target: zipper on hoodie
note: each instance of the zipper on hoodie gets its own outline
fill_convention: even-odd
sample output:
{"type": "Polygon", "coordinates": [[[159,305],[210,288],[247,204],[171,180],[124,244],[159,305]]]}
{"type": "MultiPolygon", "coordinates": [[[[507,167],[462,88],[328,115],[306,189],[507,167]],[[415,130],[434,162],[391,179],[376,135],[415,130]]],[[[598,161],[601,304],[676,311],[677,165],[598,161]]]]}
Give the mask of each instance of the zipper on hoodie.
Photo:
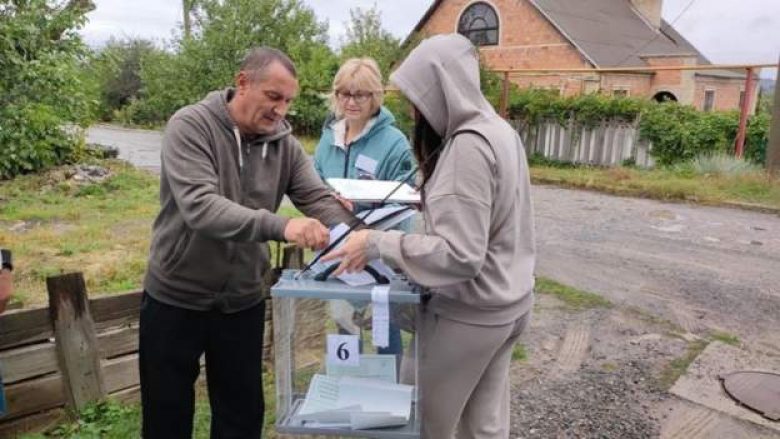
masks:
{"type": "Polygon", "coordinates": [[[348,178],[348,173],[350,157],[351,149],[351,144],[345,146],[346,150],[345,160],[343,178],[346,179],[348,178]]]}

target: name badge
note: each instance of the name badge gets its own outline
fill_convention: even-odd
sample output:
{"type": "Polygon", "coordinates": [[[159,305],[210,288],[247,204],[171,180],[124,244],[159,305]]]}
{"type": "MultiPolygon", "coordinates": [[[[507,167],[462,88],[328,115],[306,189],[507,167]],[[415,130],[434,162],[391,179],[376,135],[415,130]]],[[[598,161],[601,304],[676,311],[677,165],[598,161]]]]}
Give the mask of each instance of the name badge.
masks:
{"type": "Polygon", "coordinates": [[[365,155],[361,154],[356,158],[355,166],[357,173],[359,179],[375,179],[378,166],[378,162],[375,160],[365,155]]]}

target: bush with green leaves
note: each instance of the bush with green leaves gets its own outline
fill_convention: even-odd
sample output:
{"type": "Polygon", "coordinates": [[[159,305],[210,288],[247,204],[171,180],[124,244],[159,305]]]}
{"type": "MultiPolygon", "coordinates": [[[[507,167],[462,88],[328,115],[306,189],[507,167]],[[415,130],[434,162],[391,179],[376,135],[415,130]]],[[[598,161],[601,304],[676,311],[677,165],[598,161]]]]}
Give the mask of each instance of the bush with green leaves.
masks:
{"type": "Polygon", "coordinates": [[[3,2],[0,6],[0,152],[0,178],[7,178],[78,159],[84,150],[83,135],[74,126],[86,126],[92,121],[95,103],[92,87],[81,72],[88,51],[75,30],[84,23],[85,9],[76,1],[60,7],[58,2],[30,0],[22,2],[3,2]]]}
{"type": "MultiPolygon", "coordinates": [[[[659,164],[666,165],[687,161],[706,153],[728,152],[733,149],[739,122],[739,113],[734,111],[724,112],[702,112],[691,106],[674,103],[657,103],[644,99],[606,96],[601,94],[588,94],[570,97],[562,97],[555,91],[531,88],[522,90],[514,88],[510,92],[509,112],[511,118],[520,120],[527,125],[534,125],[546,121],[553,121],[563,126],[593,127],[603,123],[619,122],[637,124],[641,139],[653,142],[652,153],[659,164]]],[[[745,157],[756,163],[764,163],[769,127],[769,116],[764,112],[750,117],[746,139],[745,157]]]]}

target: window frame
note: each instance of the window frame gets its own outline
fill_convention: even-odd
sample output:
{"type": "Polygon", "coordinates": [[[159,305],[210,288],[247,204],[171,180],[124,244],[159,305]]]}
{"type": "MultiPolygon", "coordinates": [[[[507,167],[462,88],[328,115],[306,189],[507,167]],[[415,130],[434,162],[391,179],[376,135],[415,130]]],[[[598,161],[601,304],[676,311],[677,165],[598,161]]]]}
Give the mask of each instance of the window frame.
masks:
{"type": "Polygon", "coordinates": [[[702,111],[706,112],[710,112],[714,110],[715,106],[716,94],[716,90],[711,88],[704,89],[704,97],[702,107],[702,111]],[[708,97],[711,96],[711,99],[708,103],[708,97]]]}
{"type": "MultiPolygon", "coordinates": [[[[475,46],[479,47],[496,46],[500,45],[501,37],[501,19],[497,8],[492,4],[483,0],[478,0],[466,5],[461,12],[456,23],[456,33],[464,36],[470,40],[475,46]],[[461,22],[468,11],[479,6],[486,7],[495,16],[495,27],[487,27],[479,29],[471,29],[462,31],[461,26],[461,22]],[[478,43],[471,37],[471,33],[484,32],[487,39],[487,37],[491,31],[495,31],[495,41],[488,41],[484,43],[478,43]]],[[[488,20],[486,20],[484,15],[477,18],[482,18],[487,25],[488,20]]],[[[470,24],[473,25],[473,19],[470,24]]]]}

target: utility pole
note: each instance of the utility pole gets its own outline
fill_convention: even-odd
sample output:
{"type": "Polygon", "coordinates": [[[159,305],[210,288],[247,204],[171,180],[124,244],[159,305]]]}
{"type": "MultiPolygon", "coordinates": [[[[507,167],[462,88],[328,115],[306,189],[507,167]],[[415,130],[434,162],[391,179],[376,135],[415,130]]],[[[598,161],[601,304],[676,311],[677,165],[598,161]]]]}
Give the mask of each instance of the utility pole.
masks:
{"type": "Polygon", "coordinates": [[[778,75],[775,82],[774,99],[774,104],[772,110],[772,118],[769,139],[767,146],[767,169],[769,173],[780,177],[780,87],[778,87],[778,81],[780,81],[780,60],[778,63],[778,75]]]}
{"type": "Polygon", "coordinates": [[[741,111],[739,125],[736,142],[735,143],[735,155],[738,159],[743,157],[746,135],[748,118],[753,106],[753,97],[755,90],[755,72],[753,68],[746,69],[747,75],[745,86],[744,98],[741,107],[741,111]]]}

